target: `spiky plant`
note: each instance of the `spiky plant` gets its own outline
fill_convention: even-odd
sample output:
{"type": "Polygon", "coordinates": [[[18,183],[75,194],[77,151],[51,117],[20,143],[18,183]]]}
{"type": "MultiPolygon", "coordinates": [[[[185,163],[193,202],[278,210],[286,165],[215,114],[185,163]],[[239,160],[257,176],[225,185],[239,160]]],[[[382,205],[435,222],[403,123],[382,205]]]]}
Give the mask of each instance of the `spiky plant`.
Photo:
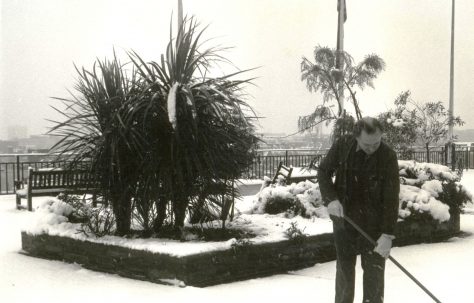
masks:
{"type": "Polygon", "coordinates": [[[203,31],[198,31],[198,24],[192,19],[184,22],[175,39],[171,37],[166,52],[158,62],[145,63],[136,52],[128,53],[134,67],[129,75],[114,54],[113,61],[98,60],[91,71],[77,69],[79,76],[72,99],[59,99],[66,105],[66,110],[59,110],[66,118],[64,122],[56,122],[50,133],[63,137],[54,148],[63,154],[73,153],[74,167],[86,159],[91,161],[90,171],[100,181],[101,195],[111,202],[116,218],[117,234],[124,235],[129,232],[133,212],[146,233],[158,232],[164,223],[172,223],[178,228],[183,225],[187,209],[192,213],[212,213],[214,208],[224,206],[225,198],[233,189],[231,180],[239,176],[250,165],[257,140],[252,122],[256,115],[244,100],[245,95],[242,89],[252,80],[230,80],[241,72],[217,78],[205,77],[214,63],[227,60],[219,54],[224,49],[212,47],[202,50],[200,39],[203,31]]]}
{"type": "Polygon", "coordinates": [[[232,80],[230,78],[242,72],[216,78],[210,78],[206,76],[215,63],[228,61],[220,55],[222,48],[216,47],[202,48],[200,39],[204,30],[199,31],[197,22],[193,19],[188,19],[178,31],[176,39],[170,38],[166,53],[158,63],[154,61],[147,63],[135,52],[129,54],[141,78],[141,95],[151,98],[140,98],[142,112],[138,113],[144,120],[148,130],[150,149],[147,159],[146,173],[142,182],[143,192],[148,192],[155,196],[156,208],[160,214],[156,219],[155,228],[161,226],[166,202],[171,201],[173,210],[175,227],[183,226],[186,210],[206,212],[212,205],[213,197],[224,195],[232,190],[229,180],[238,177],[250,164],[257,139],[251,119],[255,118],[254,112],[244,100],[245,95],[241,89],[252,80],[232,80]]]}
{"type": "Polygon", "coordinates": [[[131,119],[130,113],[133,109],[136,101],[135,93],[137,82],[132,71],[132,76],[128,77],[123,66],[121,65],[114,52],[113,60],[97,60],[90,72],[84,68],[80,69],[76,67],[79,76],[75,88],[75,92],[70,99],[58,98],[64,105],[66,109],[57,109],[66,119],[60,123],[55,121],[50,133],[63,138],[51,149],[61,152],[60,155],[72,154],[73,165],[69,168],[73,169],[85,160],[90,161],[90,171],[99,183],[101,190],[100,194],[107,200],[111,202],[116,219],[116,234],[123,235],[128,233],[130,228],[132,199],[140,173],[137,169],[140,165],[144,153],[143,148],[144,138],[137,126],[138,122],[131,119]]]}

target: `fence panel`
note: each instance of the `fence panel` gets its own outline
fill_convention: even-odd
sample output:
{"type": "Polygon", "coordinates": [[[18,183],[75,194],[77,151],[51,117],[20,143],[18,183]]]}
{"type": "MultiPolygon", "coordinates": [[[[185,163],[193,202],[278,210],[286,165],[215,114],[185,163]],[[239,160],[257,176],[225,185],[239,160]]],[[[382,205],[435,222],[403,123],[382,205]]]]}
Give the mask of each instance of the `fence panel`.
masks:
{"type": "Polygon", "coordinates": [[[254,179],[261,179],[265,176],[272,178],[275,174],[280,162],[287,166],[296,167],[308,167],[312,161],[321,159],[321,157],[325,155],[326,151],[308,150],[277,150],[271,151],[265,150],[267,151],[258,151],[257,155],[246,173],[241,178],[254,179]]]}
{"type": "Polygon", "coordinates": [[[11,194],[15,193],[15,185],[16,181],[22,181],[23,186],[26,182],[28,177],[28,168],[31,167],[35,170],[49,168],[62,168],[67,166],[72,161],[62,160],[58,160],[57,156],[46,154],[29,154],[13,155],[0,155],[0,194],[11,194]]]}
{"type": "MultiPolygon", "coordinates": [[[[312,153],[301,151],[306,154],[300,154],[296,151],[288,150],[285,155],[281,150],[279,155],[270,154],[258,151],[257,156],[246,174],[244,174],[243,178],[256,179],[261,179],[265,176],[269,177],[273,177],[280,161],[284,163],[286,166],[301,167],[307,166],[314,160],[320,161],[323,156],[327,153],[327,150],[321,151],[312,151],[312,153]],[[288,154],[289,152],[295,154],[288,154]]],[[[397,151],[397,155],[400,160],[414,160],[418,162],[428,162],[428,158],[426,150],[415,150],[408,154],[403,154],[397,151]]],[[[446,157],[444,148],[431,148],[429,152],[429,162],[437,164],[446,165],[446,157]]],[[[456,154],[456,158],[467,157],[464,153],[458,152],[456,154]]],[[[472,151],[472,161],[468,162],[470,165],[474,166],[474,151],[472,151]]]]}
{"type": "Polygon", "coordinates": [[[13,190],[14,186],[14,180],[16,180],[16,162],[3,162],[5,163],[0,163],[0,192],[3,194],[10,194],[14,192],[13,190]]]}
{"type": "MultiPolygon", "coordinates": [[[[250,179],[261,179],[265,176],[272,178],[275,174],[279,163],[282,162],[287,166],[298,167],[308,167],[312,161],[319,162],[327,152],[327,150],[259,150],[245,173],[240,177],[250,179]]],[[[25,181],[28,176],[28,168],[33,167],[34,169],[66,167],[69,162],[64,160],[60,161],[54,156],[46,154],[39,154],[31,155],[28,154],[24,155],[0,155],[0,194],[13,194],[15,191],[15,181],[20,180],[25,181]]],[[[458,168],[461,167],[465,169],[474,169],[474,149],[462,148],[458,148],[455,153],[455,162],[458,168]]],[[[429,157],[431,163],[441,164],[446,165],[446,159],[451,162],[450,156],[448,157],[444,148],[432,148],[429,157]]],[[[415,160],[419,162],[427,162],[428,158],[425,150],[416,150],[407,155],[398,154],[399,159],[410,160],[415,160]]]]}

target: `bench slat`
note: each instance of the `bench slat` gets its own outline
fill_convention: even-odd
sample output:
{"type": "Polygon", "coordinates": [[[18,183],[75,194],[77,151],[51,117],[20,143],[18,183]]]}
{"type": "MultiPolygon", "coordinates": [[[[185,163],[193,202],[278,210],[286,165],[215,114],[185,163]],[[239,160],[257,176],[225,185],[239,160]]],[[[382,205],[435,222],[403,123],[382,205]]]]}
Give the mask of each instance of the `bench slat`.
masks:
{"type": "MultiPolygon", "coordinates": [[[[61,192],[80,193],[93,193],[95,198],[95,192],[97,188],[97,183],[94,179],[92,174],[85,170],[76,170],[72,171],[64,170],[36,171],[30,168],[29,173],[28,192],[26,196],[28,200],[28,210],[32,210],[31,201],[31,196],[44,196],[50,194],[57,194],[61,192]]],[[[20,199],[26,197],[19,192],[17,195],[17,205],[19,200],[20,199]]]]}

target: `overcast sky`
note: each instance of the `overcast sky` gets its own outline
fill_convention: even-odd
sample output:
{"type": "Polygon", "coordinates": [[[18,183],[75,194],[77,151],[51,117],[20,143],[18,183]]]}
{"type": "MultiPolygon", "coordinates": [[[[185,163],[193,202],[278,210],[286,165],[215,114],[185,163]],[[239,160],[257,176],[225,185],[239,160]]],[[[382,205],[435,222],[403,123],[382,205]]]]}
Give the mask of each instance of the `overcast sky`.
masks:
{"type": "MultiPolygon", "coordinates": [[[[57,103],[49,97],[67,97],[76,77],[73,65],[89,67],[96,57],[111,56],[113,46],[125,61],[125,50],[133,49],[149,60],[158,60],[168,41],[171,13],[177,11],[177,0],[135,0],[131,1],[85,0],[1,0],[1,45],[0,138],[6,137],[6,128],[11,125],[27,125],[29,134],[45,133],[50,124],[46,120],[60,117],[48,107],[57,103]]],[[[248,91],[252,97],[249,102],[263,118],[260,122],[264,132],[292,132],[296,130],[298,116],[310,113],[322,101],[318,93],[309,93],[300,78],[300,65],[302,56],[310,57],[316,45],[335,47],[337,23],[336,0],[183,0],[185,14],[196,16],[203,25],[209,25],[205,35],[216,43],[235,47],[225,54],[240,69],[261,67],[247,75],[259,78],[255,81],[256,87],[249,87],[248,91]]],[[[358,95],[364,115],[374,115],[391,107],[396,96],[404,90],[411,90],[414,99],[421,102],[442,101],[448,106],[449,94],[449,72],[451,0],[403,0],[391,1],[369,0],[347,0],[348,19],[345,25],[345,48],[358,62],[367,54],[376,53],[385,60],[387,67],[375,82],[375,89],[368,88],[358,95]]],[[[455,114],[460,116],[468,123],[462,128],[474,128],[473,78],[474,66],[474,2],[470,0],[456,0],[455,65],[455,114]]]]}

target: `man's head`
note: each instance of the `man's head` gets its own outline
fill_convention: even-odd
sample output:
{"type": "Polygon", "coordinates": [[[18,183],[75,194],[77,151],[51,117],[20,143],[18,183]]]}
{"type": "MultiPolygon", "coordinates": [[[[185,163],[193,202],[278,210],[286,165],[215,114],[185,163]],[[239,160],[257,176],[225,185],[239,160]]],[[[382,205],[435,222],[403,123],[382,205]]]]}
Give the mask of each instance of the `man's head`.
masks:
{"type": "Polygon", "coordinates": [[[363,150],[366,154],[370,155],[374,153],[378,149],[380,145],[383,132],[382,126],[378,120],[374,118],[370,117],[365,117],[355,123],[354,129],[353,133],[358,143],[359,148],[363,150]]]}

